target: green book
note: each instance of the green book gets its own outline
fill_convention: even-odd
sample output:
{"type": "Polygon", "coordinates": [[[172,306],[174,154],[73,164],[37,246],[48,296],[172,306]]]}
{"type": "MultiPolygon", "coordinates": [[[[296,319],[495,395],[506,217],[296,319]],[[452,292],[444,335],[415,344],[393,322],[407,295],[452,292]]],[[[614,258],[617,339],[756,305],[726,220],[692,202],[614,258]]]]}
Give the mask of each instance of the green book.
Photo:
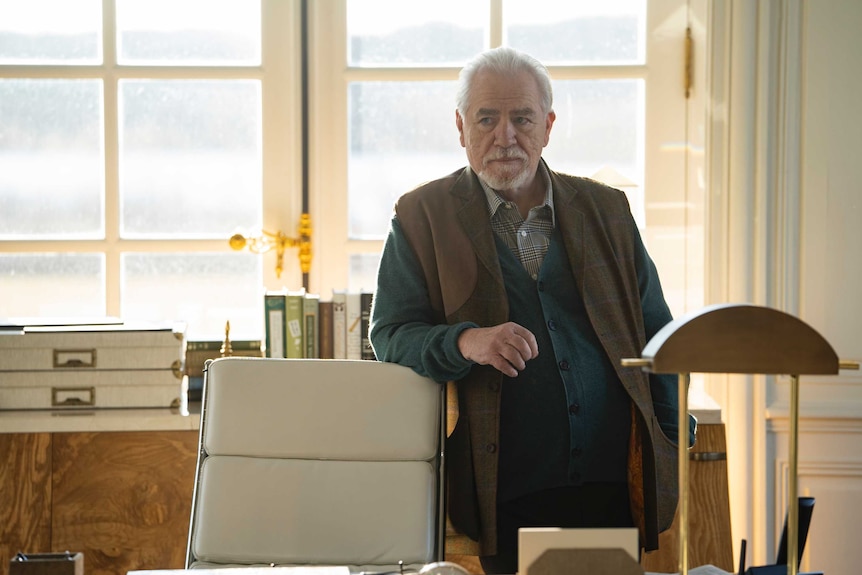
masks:
{"type": "Polygon", "coordinates": [[[288,291],[285,297],[285,314],[286,330],[285,357],[290,358],[303,358],[305,352],[303,342],[303,325],[304,321],[303,308],[303,304],[305,297],[305,288],[293,291],[288,291]]]}
{"type": "Polygon", "coordinates": [[[304,358],[319,358],[319,337],[318,333],[319,295],[315,294],[306,294],[303,301],[303,336],[304,358]]]}

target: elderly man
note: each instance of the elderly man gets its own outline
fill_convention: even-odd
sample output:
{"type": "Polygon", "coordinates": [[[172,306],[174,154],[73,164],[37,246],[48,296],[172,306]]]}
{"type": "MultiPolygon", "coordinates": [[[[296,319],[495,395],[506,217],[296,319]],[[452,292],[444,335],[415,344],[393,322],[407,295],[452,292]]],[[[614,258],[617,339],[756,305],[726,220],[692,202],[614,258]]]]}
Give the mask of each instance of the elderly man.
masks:
{"type": "MultiPolygon", "coordinates": [[[[676,454],[678,397],[675,377],[654,376],[620,366],[620,358],[638,357],[646,341],[671,319],[654,265],[641,240],[624,194],[597,182],[552,171],[541,157],[555,120],[550,77],[544,65],[527,55],[507,47],[486,51],[467,64],[461,72],[455,120],[469,165],[404,195],[397,201],[379,269],[369,337],[379,360],[400,363],[438,381],[456,384],[459,418],[446,446],[450,519],[454,527],[478,542],[480,559],[486,573],[516,572],[518,528],[529,526],[586,527],[637,527],[646,550],[657,548],[659,532],[670,526],[677,503],[676,454]]],[[[684,438],[693,444],[695,427],[693,418],[684,438]]]]}

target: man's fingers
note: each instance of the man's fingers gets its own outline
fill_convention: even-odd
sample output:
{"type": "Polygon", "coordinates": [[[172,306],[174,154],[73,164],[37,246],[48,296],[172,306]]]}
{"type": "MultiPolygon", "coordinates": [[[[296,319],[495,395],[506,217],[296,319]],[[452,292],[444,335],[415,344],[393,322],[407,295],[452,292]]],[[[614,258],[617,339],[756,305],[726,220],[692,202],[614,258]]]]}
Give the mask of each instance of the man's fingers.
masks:
{"type": "Polygon", "coordinates": [[[459,339],[459,348],[464,357],[481,364],[489,364],[508,376],[516,377],[519,371],[525,369],[526,362],[538,355],[538,350],[535,336],[527,329],[512,322],[487,328],[471,328],[463,331],[459,339]]]}

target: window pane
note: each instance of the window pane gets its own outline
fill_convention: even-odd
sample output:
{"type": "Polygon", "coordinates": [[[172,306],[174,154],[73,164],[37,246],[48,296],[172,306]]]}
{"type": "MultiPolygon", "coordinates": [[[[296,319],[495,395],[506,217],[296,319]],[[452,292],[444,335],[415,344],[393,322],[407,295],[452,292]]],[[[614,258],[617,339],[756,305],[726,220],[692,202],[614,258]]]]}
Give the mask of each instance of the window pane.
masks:
{"type": "Polygon", "coordinates": [[[259,65],[261,60],[261,22],[260,1],[240,0],[116,0],[118,60],[120,64],[188,65],[259,65]]]}
{"type": "Polygon", "coordinates": [[[486,45],[489,2],[485,1],[439,0],[432,2],[418,2],[399,0],[348,0],[347,6],[348,48],[348,62],[350,66],[373,66],[442,65],[461,64],[483,49],[486,45]]]}
{"type": "Polygon", "coordinates": [[[598,2],[591,0],[571,0],[565,3],[554,0],[504,0],[504,43],[529,53],[547,65],[558,64],[644,64],[645,58],[646,0],[605,0],[598,2]]]}
{"type": "Polygon", "coordinates": [[[124,320],[186,322],[188,339],[223,339],[226,321],[230,322],[232,339],[260,339],[263,329],[262,256],[245,253],[232,254],[218,253],[173,253],[169,254],[126,254],[122,256],[122,307],[124,320]]]}
{"type": "Polygon", "coordinates": [[[443,176],[466,164],[466,157],[458,141],[454,110],[455,86],[453,82],[355,82],[349,86],[349,163],[348,167],[349,209],[349,236],[354,239],[381,239],[387,233],[393,205],[398,196],[427,180],[443,176]]]}
{"type": "Polygon", "coordinates": [[[102,86],[99,80],[0,79],[0,239],[96,238],[103,236],[103,193],[104,169],[102,149],[102,86]]]}
{"type": "Polygon", "coordinates": [[[0,3],[0,64],[98,64],[102,62],[101,43],[102,20],[101,15],[102,0],[5,0],[0,3]]]}
{"type": "Polygon", "coordinates": [[[25,254],[0,254],[0,317],[90,317],[106,315],[105,300],[105,259],[103,254],[81,254],[29,253],[25,254]]]}
{"type": "Polygon", "coordinates": [[[377,276],[377,271],[380,259],[380,254],[366,254],[351,254],[349,258],[348,290],[354,292],[369,291],[373,292],[376,288],[377,276]]]}
{"type": "Polygon", "coordinates": [[[120,164],[121,234],[125,237],[198,237],[226,237],[233,229],[260,227],[262,176],[261,141],[261,94],[259,81],[245,80],[203,81],[135,81],[120,81],[120,164]]]}
{"type": "Polygon", "coordinates": [[[642,184],[644,180],[644,81],[635,79],[619,80],[587,80],[553,81],[555,119],[548,146],[542,154],[552,169],[580,176],[594,177],[627,192],[633,213],[640,227],[645,227],[642,184]]]}

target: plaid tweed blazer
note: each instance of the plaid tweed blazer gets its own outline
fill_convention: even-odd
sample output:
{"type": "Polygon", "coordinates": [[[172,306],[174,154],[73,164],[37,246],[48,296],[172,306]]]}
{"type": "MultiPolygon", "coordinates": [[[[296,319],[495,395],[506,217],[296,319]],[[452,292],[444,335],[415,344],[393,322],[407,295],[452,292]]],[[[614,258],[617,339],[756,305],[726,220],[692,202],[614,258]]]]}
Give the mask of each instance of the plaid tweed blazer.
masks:
{"type": "MultiPolygon", "coordinates": [[[[642,545],[647,551],[658,548],[658,533],[670,527],[678,501],[676,446],[660,431],[651,398],[648,376],[638,369],[622,368],[620,358],[639,357],[646,342],[634,253],[633,223],[625,193],[592,180],[550,172],[554,196],[555,216],[576,281],[593,326],[632,403],[632,421],[628,463],[629,489],[633,518],[640,531],[642,545]]],[[[401,196],[395,207],[396,214],[423,270],[431,304],[443,325],[472,321],[484,327],[508,322],[508,302],[484,194],[476,175],[467,167],[401,196]]],[[[479,542],[479,555],[496,554],[497,447],[498,443],[501,373],[489,366],[475,365],[468,376],[456,382],[458,420],[446,444],[448,516],[454,528],[479,542]]]]}

